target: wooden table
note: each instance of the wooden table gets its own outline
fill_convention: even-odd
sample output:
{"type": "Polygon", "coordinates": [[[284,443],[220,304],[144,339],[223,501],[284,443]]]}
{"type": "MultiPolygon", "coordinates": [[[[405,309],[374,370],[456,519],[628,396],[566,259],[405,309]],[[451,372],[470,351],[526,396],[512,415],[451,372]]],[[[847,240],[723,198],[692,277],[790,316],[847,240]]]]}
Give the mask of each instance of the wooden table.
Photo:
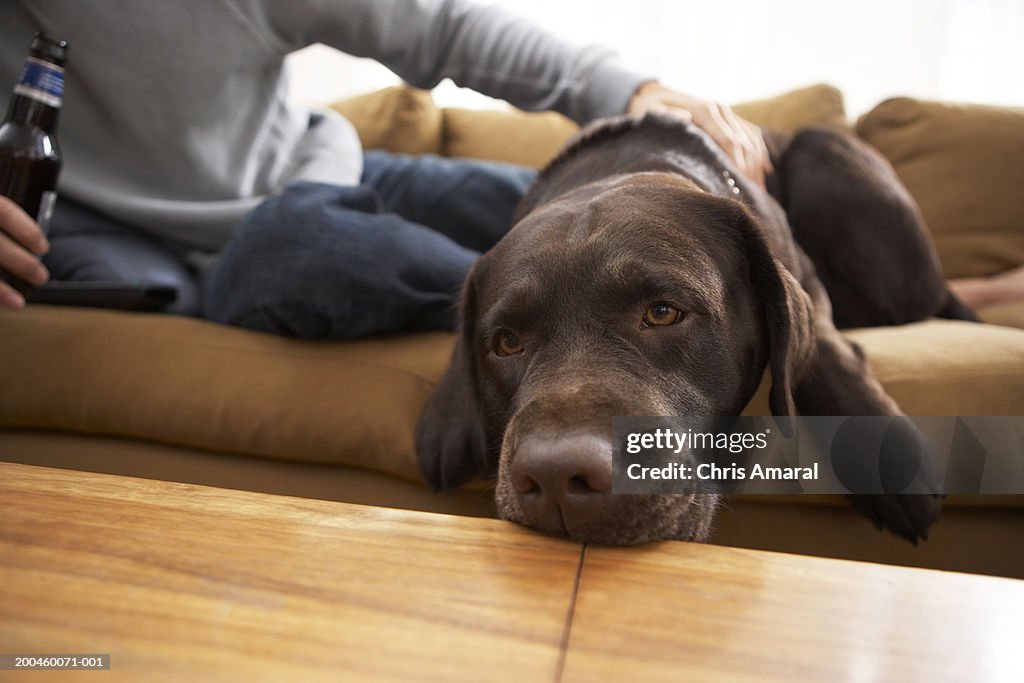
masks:
{"type": "Polygon", "coordinates": [[[162,482],[0,463],[0,653],[110,653],[109,672],[0,671],[0,680],[202,681],[431,680],[441,681],[875,681],[1024,681],[1024,582],[673,542],[626,549],[589,548],[540,536],[505,522],[390,510],[162,482]]]}

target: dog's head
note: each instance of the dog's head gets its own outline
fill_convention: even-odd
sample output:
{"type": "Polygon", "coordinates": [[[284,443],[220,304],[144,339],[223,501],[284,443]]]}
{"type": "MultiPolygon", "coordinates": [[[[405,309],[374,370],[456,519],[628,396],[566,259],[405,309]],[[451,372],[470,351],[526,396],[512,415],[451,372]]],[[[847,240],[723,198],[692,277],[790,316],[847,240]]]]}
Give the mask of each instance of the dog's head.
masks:
{"type": "Polygon", "coordinates": [[[679,175],[644,173],[615,177],[583,187],[535,209],[473,267],[464,287],[458,338],[451,365],[425,409],[416,436],[421,467],[428,481],[437,488],[453,488],[475,475],[497,473],[496,501],[502,517],[551,533],[591,542],[622,544],[669,538],[702,540],[708,533],[716,502],[711,495],[611,495],[611,417],[629,415],[736,415],[745,407],[769,365],[773,381],[770,399],[773,414],[794,415],[792,386],[811,349],[810,301],[791,275],[772,256],[755,218],[738,202],[707,194],[679,175]]]}

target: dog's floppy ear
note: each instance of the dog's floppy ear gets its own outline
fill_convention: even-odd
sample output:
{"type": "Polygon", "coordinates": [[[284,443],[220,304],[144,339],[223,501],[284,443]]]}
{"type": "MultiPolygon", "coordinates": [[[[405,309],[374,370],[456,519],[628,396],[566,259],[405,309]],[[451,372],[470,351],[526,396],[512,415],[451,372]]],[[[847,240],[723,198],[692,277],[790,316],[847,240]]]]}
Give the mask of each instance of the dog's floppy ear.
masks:
{"type": "Polygon", "coordinates": [[[743,209],[739,222],[749,267],[751,281],[760,296],[769,343],[769,365],[772,381],[769,403],[772,414],[778,416],[795,416],[797,412],[794,394],[797,385],[811,364],[815,349],[813,306],[810,298],[787,268],[774,257],[764,236],[749,212],[743,209]]]}
{"type": "Polygon", "coordinates": [[[478,376],[473,345],[476,318],[475,265],[466,279],[461,299],[456,342],[449,366],[421,413],[416,431],[415,440],[418,462],[422,474],[434,490],[452,490],[476,476],[487,473],[487,439],[478,387],[478,376]]]}

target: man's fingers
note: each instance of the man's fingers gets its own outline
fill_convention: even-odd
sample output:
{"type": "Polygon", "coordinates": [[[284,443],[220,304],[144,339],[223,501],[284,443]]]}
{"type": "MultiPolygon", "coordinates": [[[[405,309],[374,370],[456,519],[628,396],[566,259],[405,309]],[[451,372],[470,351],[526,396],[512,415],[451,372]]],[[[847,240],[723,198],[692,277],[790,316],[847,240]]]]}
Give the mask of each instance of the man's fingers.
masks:
{"type": "Polygon", "coordinates": [[[765,142],[762,130],[758,126],[753,126],[760,156],[762,160],[761,168],[764,175],[766,176],[774,172],[774,167],[772,163],[770,153],[765,142]]]}
{"type": "Polygon", "coordinates": [[[643,106],[642,113],[654,113],[661,114],[673,117],[688,123],[693,121],[693,113],[688,109],[684,109],[672,104],[668,104],[661,100],[653,101],[643,106]]]}
{"type": "MultiPolygon", "coordinates": [[[[36,285],[46,282],[50,277],[46,269],[34,254],[42,255],[48,250],[49,246],[38,224],[15,203],[6,197],[0,197],[0,269],[25,282],[36,285]]],[[[19,293],[7,284],[0,282],[0,308],[19,309],[25,306],[25,300],[19,293]]]]}
{"type": "Polygon", "coordinates": [[[49,273],[39,260],[19,245],[14,243],[8,236],[0,232],[0,268],[18,278],[31,284],[41,284],[49,280],[49,273]]]}
{"type": "Polygon", "coordinates": [[[721,121],[725,134],[729,138],[731,146],[725,148],[735,160],[739,169],[743,174],[763,188],[765,184],[765,163],[767,151],[759,129],[740,117],[729,107],[722,105],[717,105],[713,109],[717,119],[721,121]]]}
{"type": "Polygon", "coordinates": [[[749,174],[748,167],[748,155],[744,145],[744,141],[740,138],[727,117],[728,113],[724,108],[717,104],[713,103],[705,109],[709,120],[703,125],[699,124],[712,138],[727,155],[732,158],[739,170],[745,174],[749,174]]]}
{"type": "Polygon", "coordinates": [[[742,141],[742,145],[744,149],[746,166],[745,172],[747,176],[762,187],[764,187],[763,159],[760,154],[760,150],[749,126],[729,108],[727,113],[729,121],[742,141]]]}
{"type": "Polygon", "coordinates": [[[674,106],[661,108],[661,111],[682,121],[688,123],[692,123],[694,120],[693,112],[688,109],[681,108],[674,106]]]}
{"type": "Polygon", "coordinates": [[[18,292],[5,283],[0,282],[0,308],[4,308],[16,310],[25,307],[25,300],[18,292]]]}
{"type": "Polygon", "coordinates": [[[763,180],[759,180],[758,174],[759,170],[756,158],[755,148],[745,127],[737,115],[729,107],[721,106],[720,111],[721,118],[725,121],[731,136],[735,141],[737,147],[742,150],[743,157],[740,166],[741,171],[750,179],[763,184],[763,180]]]}
{"type": "Polygon", "coordinates": [[[740,172],[761,187],[765,187],[766,174],[772,171],[769,154],[761,130],[735,113],[729,106],[713,101],[700,99],[665,87],[655,80],[644,84],[638,89],[629,103],[628,110],[633,114],[651,111],[673,115],[693,123],[705,131],[712,139],[734,162],[740,172]]]}
{"type": "Polygon", "coordinates": [[[737,123],[741,126],[750,145],[750,158],[756,175],[754,176],[761,186],[765,188],[766,176],[774,170],[762,131],[759,127],[733,113],[737,123]]]}
{"type": "Polygon", "coordinates": [[[683,109],[690,110],[699,105],[703,105],[703,101],[691,96],[671,90],[664,90],[658,93],[659,100],[671,106],[678,107],[683,109]]]}
{"type": "Polygon", "coordinates": [[[762,180],[768,174],[774,170],[764,138],[763,132],[760,127],[744,119],[733,111],[731,111],[736,123],[742,130],[750,144],[751,156],[762,180]]]}
{"type": "Polygon", "coordinates": [[[45,254],[50,246],[38,224],[19,206],[7,197],[0,196],[0,232],[5,232],[16,242],[37,255],[45,254]]]}

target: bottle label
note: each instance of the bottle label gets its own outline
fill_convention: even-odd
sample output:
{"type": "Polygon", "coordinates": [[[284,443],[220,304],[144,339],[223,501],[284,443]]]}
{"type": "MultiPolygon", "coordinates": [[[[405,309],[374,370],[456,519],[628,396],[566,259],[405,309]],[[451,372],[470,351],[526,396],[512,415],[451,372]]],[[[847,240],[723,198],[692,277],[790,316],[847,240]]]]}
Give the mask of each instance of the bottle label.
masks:
{"type": "Polygon", "coordinates": [[[36,220],[44,235],[48,234],[49,225],[54,209],[56,203],[57,195],[56,191],[46,191],[42,193],[36,220]]]}
{"type": "Polygon", "coordinates": [[[61,108],[64,86],[64,69],[51,63],[30,56],[25,62],[21,75],[13,90],[14,94],[29,97],[55,108],[61,108]]]}

